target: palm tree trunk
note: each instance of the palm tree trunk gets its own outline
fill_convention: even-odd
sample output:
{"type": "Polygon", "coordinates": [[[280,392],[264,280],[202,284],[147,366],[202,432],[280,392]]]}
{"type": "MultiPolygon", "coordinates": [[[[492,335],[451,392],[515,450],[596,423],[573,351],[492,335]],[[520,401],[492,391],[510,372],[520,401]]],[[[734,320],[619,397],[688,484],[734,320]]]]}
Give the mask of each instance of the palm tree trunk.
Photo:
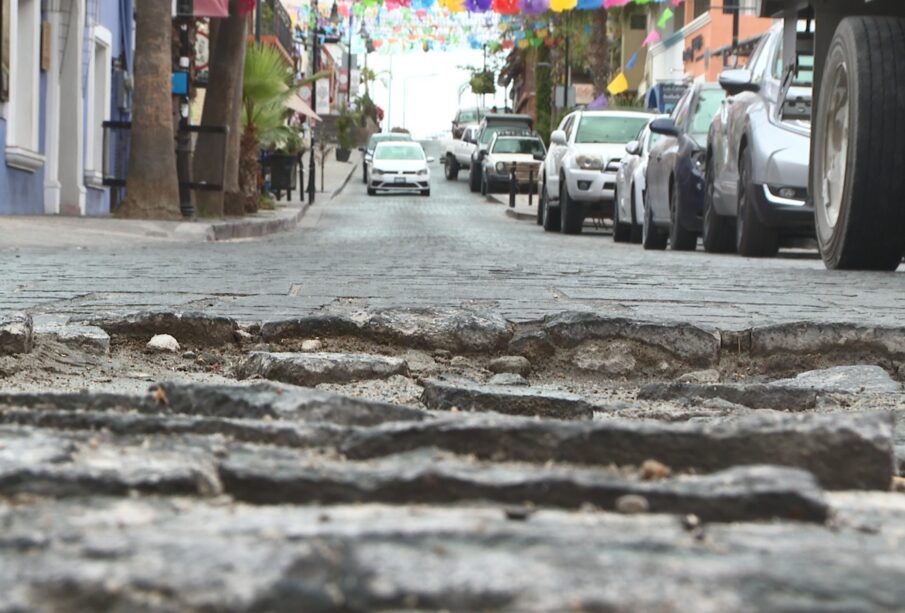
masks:
{"type": "Polygon", "coordinates": [[[226,165],[224,212],[228,215],[244,215],[244,198],[242,194],[239,180],[241,153],[242,123],[241,119],[242,113],[243,79],[247,37],[243,36],[240,43],[242,56],[240,61],[236,67],[237,73],[233,95],[234,102],[232,107],[229,128],[229,138],[226,165]]]}
{"type": "Polygon", "coordinates": [[[258,162],[258,140],[253,125],[249,123],[245,128],[241,140],[240,168],[239,177],[242,202],[246,213],[257,213],[260,188],[259,184],[260,166],[258,162]]]}
{"type": "MultiPolygon", "coordinates": [[[[247,28],[245,18],[239,16],[237,0],[231,0],[230,5],[230,16],[221,20],[217,26],[211,28],[211,48],[209,81],[205,96],[201,122],[202,126],[231,126],[234,110],[242,101],[236,99],[236,81],[242,79],[247,28]]],[[[238,190],[237,172],[229,173],[230,149],[232,139],[228,136],[225,143],[220,135],[200,133],[198,138],[193,159],[193,176],[195,181],[218,182],[222,172],[224,191],[210,192],[197,192],[196,197],[198,215],[202,217],[219,217],[224,215],[224,192],[238,190]],[[226,164],[221,166],[225,146],[226,164]]],[[[237,168],[238,151],[232,156],[237,168]]]]}
{"type": "Polygon", "coordinates": [[[181,219],[174,138],[173,110],[171,96],[172,28],[171,3],[167,0],[142,0],[136,3],[136,15],[133,114],[130,152],[125,197],[118,213],[121,217],[156,219],[181,219]]]}
{"type": "Polygon", "coordinates": [[[591,41],[589,50],[590,54],[589,60],[591,76],[595,97],[605,93],[610,80],[610,71],[608,25],[608,11],[601,9],[593,12],[591,41]]]}

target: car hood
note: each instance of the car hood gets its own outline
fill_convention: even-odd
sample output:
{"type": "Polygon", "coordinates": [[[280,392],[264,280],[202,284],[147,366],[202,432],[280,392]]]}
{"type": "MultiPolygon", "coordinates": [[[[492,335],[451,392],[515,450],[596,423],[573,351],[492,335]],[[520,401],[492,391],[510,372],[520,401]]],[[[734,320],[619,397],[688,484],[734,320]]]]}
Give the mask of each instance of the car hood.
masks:
{"type": "Polygon", "coordinates": [[[608,161],[614,159],[621,159],[627,155],[625,147],[627,143],[601,144],[595,143],[593,144],[589,143],[581,144],[575,143],[570,148],[570,153],[574,156],[583,155],[594,156],[604,158],[608,161]]]}
{"type": "Polygon", "coordinates": [[[428,164],[423,160],[373,160],[373,169],[385,172],[393,172],[416,171],[426,169],[428,164]]]}

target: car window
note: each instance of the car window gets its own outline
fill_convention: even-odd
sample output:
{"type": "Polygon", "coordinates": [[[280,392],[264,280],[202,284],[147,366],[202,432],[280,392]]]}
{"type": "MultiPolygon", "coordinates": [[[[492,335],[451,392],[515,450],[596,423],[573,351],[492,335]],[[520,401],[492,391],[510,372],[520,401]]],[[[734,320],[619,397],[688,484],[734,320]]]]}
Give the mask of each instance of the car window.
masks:
{"type": "Polygon", "coordinates": [[[575,116],[573,115],[568,117],[562,130],[565,132],[567,142],[570,140],[573,124],[574,126],[575,116]]]}
{"type": "Polygon", "coordinates": [[[412,141],[410,134],[394,133],[392,134],[377,134],[370,137],[367,148],[372,153],[376,147],[380,142],[397,141],[412,141]]]}
{"type": "Polygon", "coordinates": [[[688,131],[692,134],[703,135],[707,135],[714,116],[720,108],[720,104],[725,97],[723,90],[711,89],[703,89],[697,99],[691,127],[688,131]]]}
{"type": "Polygon", "coordinates": [[[758,82],[762,81],[765,73],[768,69],[774,46],[774,38],[767,33],[764,37],[754,53],[748,61],[747,68],[751,71],[753,81],[758,82]]]}
{"type": "Polygon", "coordinates": [[[480,143],[484,145],[489,144],[497,133],[501,131],[516,131],[523,130],[525,133],[529,131],[527,127],[522,123],[512,124],[508,125],[504,124],[495,124],[486,126],[482,134],[481,133],[480,143]]]}
{"type": "Polygon", "coordinates": [[[647,129],[646,142],[644,148],[648,151],[652,149],[662,137],[662,135],[654,133],[647,129]]]}
{"type": "Polygon", "coordinates": [[[375,159],[380,160],[421,160],[425,159],[422,147],[406,145],[384,145],[377,148],[375,152],[375,159]]]}
{"type": "Polygon", "coordinates": [[[626,143],[636,138],[641,130],[649,121],[649,117],[629,117],[609,115],[603,116],[592,116],[586,115],[581,118],[576,132],[575,143],[607,143],[611,144],[626,143]]]}
{"type": "Polygon", "coordinates": [[[677,104],[671,116],[676,126],[682,127],[686,124],[688,113],[689,100],[691,99],[694,90],[690,88],[677,104]]]}
{"type": "MultiPolygon", "coordinates": [[[[814,76],[814,59],[813,55],[799,55],[796,73],[791,84],[798,87],[812,87],[814,76]]],[[[783,56],[783,41],[781,37],[778,44],[777,44],[773,60],[772,75],[776,80],[781,81],[784,75],[783,56]]]]}
{"type": "Polygon", "coordinates": [[[458,119],[458,123],[475,123],[480,121],[483,119],[484,115],[483,111],[477,110],[469,110],[465,111],[460,111],[458,119]]]}
{"type": "Polygon", "coordinates": [[[539,139],[510,138],[498,138],[494,144],[492,151],[493,153],[533,155],[537,153],[543,154],[545,152],[543,144],[539,139]]]}

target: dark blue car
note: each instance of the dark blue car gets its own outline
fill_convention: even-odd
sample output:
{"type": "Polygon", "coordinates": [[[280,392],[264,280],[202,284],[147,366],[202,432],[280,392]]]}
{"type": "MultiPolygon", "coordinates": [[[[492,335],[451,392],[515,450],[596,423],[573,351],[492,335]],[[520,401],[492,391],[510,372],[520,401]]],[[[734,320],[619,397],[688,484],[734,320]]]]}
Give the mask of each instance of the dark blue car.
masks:
{"type": "Polygon", "coordinates": [[[726,94],[718,83],[695,83],[686,92],[669,117],[651,122],[650,131],[665,136],[651,150],[648,165],[644,198],[643,245],[645,249],[665,249],[668,243],[673,250],[695,250],[702,227],[707,136],[711,122],[726,94]]]}

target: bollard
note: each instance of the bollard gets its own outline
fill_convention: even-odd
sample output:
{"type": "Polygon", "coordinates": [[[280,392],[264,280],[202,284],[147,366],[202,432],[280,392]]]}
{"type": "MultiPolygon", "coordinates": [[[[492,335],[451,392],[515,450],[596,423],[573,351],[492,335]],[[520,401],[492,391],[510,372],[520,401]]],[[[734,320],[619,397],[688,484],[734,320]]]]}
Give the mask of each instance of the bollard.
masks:
{"type": "Polygon", "coordinates": [[[509,207],[514,209],[515,205],[517,188],[516,169],[515,163],[512,163],[510,171],[509,196],[509,207]]]}
{"type": "Polygon", "coordinates": [[[533,168],[529,168],[528,194],[528,205],[529,207],[533,206],[533,196],[535,188],[534,173],[533,168]]]}

